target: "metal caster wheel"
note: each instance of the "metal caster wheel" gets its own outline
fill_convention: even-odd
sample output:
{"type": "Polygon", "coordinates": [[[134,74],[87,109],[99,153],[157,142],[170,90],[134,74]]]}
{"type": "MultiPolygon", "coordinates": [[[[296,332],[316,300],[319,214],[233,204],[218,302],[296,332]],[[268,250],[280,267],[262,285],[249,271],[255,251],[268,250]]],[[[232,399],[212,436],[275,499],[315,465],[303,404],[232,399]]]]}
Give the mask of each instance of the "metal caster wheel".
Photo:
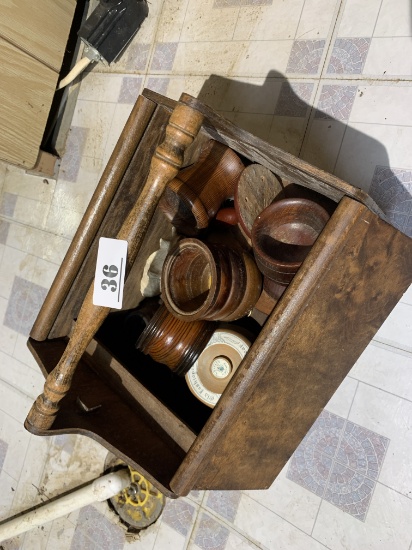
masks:
{"type": "Polygon", "coordinates": [[[152,524],[160,517],[166,502],[165,496],[147,480],[144,476],[110,453],[109,453],[106,459],[105,466],[106,471],[116,470],[120,467],[129,467],[131,481],[130,485],[120,493],[108,501],[115,512],[126,525],[132,531],[145,529],[152,524]]]}

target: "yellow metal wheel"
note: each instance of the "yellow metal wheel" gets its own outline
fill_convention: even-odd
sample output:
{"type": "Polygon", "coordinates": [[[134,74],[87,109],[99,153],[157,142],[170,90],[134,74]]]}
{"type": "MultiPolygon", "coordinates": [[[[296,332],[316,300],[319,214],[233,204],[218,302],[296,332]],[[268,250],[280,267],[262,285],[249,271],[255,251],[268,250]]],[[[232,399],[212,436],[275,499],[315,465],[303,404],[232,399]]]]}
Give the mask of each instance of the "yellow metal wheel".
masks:
{"type": "MultiPolygon", "coordinates": [[[[145,478],[142,474],[128,466],[131,480],[130,485],[120,493],[114,497],[110,499],[110,503],[123,522],[135,529],[143,529],[154,523],[158,519],[162,512],[165,505],[165,496],[145,478]]],[[[106,470],[112,470],[127,465],[123,462],[110,453],[106,461],[106,470]]]]}

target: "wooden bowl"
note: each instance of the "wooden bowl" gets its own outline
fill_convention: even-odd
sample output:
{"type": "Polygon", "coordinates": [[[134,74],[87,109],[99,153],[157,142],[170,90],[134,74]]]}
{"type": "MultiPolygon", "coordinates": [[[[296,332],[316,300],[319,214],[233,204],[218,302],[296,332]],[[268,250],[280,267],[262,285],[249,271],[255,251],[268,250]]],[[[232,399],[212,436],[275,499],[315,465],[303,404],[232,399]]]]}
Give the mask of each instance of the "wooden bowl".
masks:
{"type": "Polygon", "coordinates": [[[261,212],[277,198],[284,198],[284,193],[283,188],[278,178],[267,168],[259,164],[252,164],[243,170],[235,189],[234,202],[234,206],[238,223],[246,237],[250,239],[254,221],[261,212]]]}
{"type": "Polygon", "coordinates": [[[312,246],[329,219],[329,215],[324,208],[315,202],[302,198],[291,198],[277,201],[266,207],[255,220],[252,230],[252,244],[257,265],[263,274],[277,283],[283,285],[289,284],[309,252],[312,246]]]}
{"type": "Polygon", "coordinates": [[[162,296],[165,304],[171,313],[181,320],[190,321],[199,319],[214,320],[236,320],[248,314],[259,297],[261,289],[261,275],[252,257],[245,252],[240,252],[227,246],[203,242],[198,239],[182,239],[166,259],[163,267],[162,278],[162,296]]]}

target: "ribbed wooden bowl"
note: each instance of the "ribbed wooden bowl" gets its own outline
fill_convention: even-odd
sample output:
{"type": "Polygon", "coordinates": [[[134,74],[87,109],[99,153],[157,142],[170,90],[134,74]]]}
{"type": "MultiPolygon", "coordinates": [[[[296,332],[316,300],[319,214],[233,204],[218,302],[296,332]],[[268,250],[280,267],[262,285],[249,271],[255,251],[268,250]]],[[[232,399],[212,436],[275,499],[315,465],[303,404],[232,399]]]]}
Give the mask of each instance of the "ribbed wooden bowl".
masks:
{"type": "Polygon", "coordinates": [[[173,315],[182,320],[189,321],[201,319],[230,321],[238,319],[248,314],[258,299],[260,294],[262,281],[261,275],[252,257],[245,252],[241,252],[223,245],[202,242],[197,239],[188,238],[180,241],[177,246],[167,257],[164,264],[162,274],[162,297],[166,306],[173,315]]]}
{"type": "Polygon", "coordinates": [[[257,265],[263,274],[277,283],[283,285],[289,284],[309,252],[312,246],[329,219],[329,215],[324,208],[315,202],[304,198],[290,198],[276,201],[264,209],[256,219],[252,228],[252,245],[257,265]]]}

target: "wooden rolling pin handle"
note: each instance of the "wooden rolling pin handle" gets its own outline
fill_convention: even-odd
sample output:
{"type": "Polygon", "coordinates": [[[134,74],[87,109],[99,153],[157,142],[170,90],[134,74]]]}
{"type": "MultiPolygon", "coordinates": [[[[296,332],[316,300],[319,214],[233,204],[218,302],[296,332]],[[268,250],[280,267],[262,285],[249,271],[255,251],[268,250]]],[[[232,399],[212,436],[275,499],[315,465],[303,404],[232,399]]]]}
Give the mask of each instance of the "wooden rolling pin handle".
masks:
{"type": "MultiPolygon", "coordinates": [[[[167,128],[164,142],[157,147],[152,159],[147,180],[137,200],[116,237],[128,241],[128,251],[127,264],[129,269],[137,255],[157,205],[166,186],[177,174],[182,165],[184,151],[193,141],[200,129],[204,117],[197,111],[179,103],[172,113],[167,128]]],[[[93,282],[83,302],[71,337],[59,362],[46,379],[43,393],[36,400],[28,414],[25,423],[26,428],[33,433],[47,430],[52,426],[59,409],[60,402],[70,389],[72,379],[79,361],[93,337],[109,313],[111,308],[93,305],[93,282]]]]}

